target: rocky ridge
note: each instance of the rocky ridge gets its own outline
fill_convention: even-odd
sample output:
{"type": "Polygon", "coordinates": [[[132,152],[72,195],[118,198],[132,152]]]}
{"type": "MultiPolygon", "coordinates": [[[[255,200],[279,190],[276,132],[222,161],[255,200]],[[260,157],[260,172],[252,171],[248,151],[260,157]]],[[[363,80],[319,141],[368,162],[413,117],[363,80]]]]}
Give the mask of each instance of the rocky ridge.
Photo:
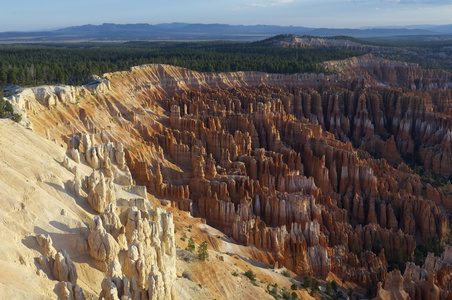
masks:
{"type": "Polygon", "coordinates": [[[293,35],[287,34],[289,35],[280,35],[269,39],[268,41],[271,41],[273,45],[277,45],[282,47],[291,48],[323,48],[330,47],[350,49],[360,51],[366,50],[372,48],[372,46],[362,44],[358,42],[346,39],[334,38],[324,38],[309,36],[303,36],[293,35]]]}

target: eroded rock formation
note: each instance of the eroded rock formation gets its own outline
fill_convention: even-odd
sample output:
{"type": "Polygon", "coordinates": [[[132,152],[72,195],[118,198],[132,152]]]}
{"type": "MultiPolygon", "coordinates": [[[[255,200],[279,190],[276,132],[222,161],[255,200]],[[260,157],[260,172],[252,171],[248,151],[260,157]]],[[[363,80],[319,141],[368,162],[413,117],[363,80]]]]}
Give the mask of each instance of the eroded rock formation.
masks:
{"type": "MultiPolygon", "coordinates": [[[[445,239],[449,229],[449,221],[443,209],[451,209],[450,183],[439,186],[427,185],[426,179],[412,170],[414,163],[421,164],[423,173],[450,178],[452,171],[451,156],[450,73],[424,71],[413,65],[373,59],[367,56],[344,62],[337,75],[238,73],[219,74],[199,73],[175,67],[156,65],[136,67],[129,72],[107,73],[112,89],[90,98],[96,106],[96,111],[87,105],[60,107],[54,111],[70,120],[71,126],[58,122],[56,130],[69,145],[72,161],[64,162],[72,172],[72,162],[86,162],[95,171],[86,179],[75,176],[74,189],[81,198],[84,192],[93,209],[105,216],[95,218],[90,232],[98,243],[92,242],[93,255],[111,265],[120,249],[127,252],[126,259],[121,262],[123,274],[106,279],[102,286],[104,297],[130,295],[147,290],[147,295],[170,296],[168,284],[173,276],[166,270],[174,251],[169,233],[171,225],[164,213],[149,209],[144,197],[126,200],[119,194],[135,180],[158,198],[204,219],[239,242],[269,252],[274,264],[283,265],[299,274],[309,274],[325,278],[332,272],[376,292],[377,283],[392,278],[398,282],[399,274],[387,272],[389,257],[408,261],[418,244],[430,238],[445,239]],[[113,213],[115,209],[118,216],[127,212],[127,220],[119,224],[113,213]],[[96,251],[114,243],[113,251],[96,251]],[[78,117],[68,116],[70,108],[76,110],[78,117]],[[92,134],[74,134],[75,129],[92,134]]],[[[30,117],[43,127],[49,122],[46,100],[35,103],[29,109],[46,111],[30,117]]],[[[393,287],[385,284],[379,292],[400,290],[400,283],[393,287]]],[[[450,289],[445,282],[441,287],[442,291],[450,289]]],[[[337,67],[338,63],[332,62],[328,66],[337,67]]]]}
{"type": "Polygon", "coordinates": [[[60,294],[64,299],[73,300],[78,300],[85,299],[83,291],[77,284],[78,277],[76,268],[74,264],[65,249],[58,251],[53,247],[53,243],[51,238],[48,234],[47,236],[41,234],[36,236],[36,240],[41,247],[44,257],[40,259],[42,264],[47,264],[53,275],[60,283],[60,294]]]}
{"type": "MultiPolygon", "coordinates": [[[[95,216],[89,226],[87,241],[90,256],[99,262],[96,266],[106,274],[100,296],[106,299],[122,299],[126,296],[130,299],[172,299],[175,295],[172,289],[172,284],[176,278],[175,268],[176,254],[172,214],[158,207],[152,208],[148,202],[146,187],[133,185],[131,174],[125,162],[125,153],[122,145],[119,141],[116,148],[105,136],[84,134],[81,139],[77,134],[68,141],[68,154],[72,159],[64,158],[63,165],[74,174],[74,180],[67,184],[74,194],[88,203],[93,210],[100,214],[95,216]],[[79,170],[81,162],[86,162],[92,169],[91,175],[82,178],[79,170]],[[72,154],[75,150],[78,155],[75,160],[72,154]]],[[[60,286],[60,296],[78,300],[79,288],[75,286],[77,277],[69,257],[65,251],[56,253],[50,237],[38,236],[37,240],[46,256],[55,257],[50,263],[57,278],[68,283],[60,286]]]]}

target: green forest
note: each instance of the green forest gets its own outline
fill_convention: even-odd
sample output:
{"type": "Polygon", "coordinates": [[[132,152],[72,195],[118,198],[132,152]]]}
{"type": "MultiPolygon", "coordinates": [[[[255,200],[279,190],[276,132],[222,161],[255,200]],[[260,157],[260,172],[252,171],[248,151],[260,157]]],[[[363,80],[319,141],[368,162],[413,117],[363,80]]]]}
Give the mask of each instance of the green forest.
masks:
{"type": "Polygon", "coordinates": [[[91,74],[101,75],[104,73],[125,70],[137,65],[155,63],[169,64],[203,72],[252,71],[259,71],[275,73],[326,72],[318,63],[327,60],[345,59],[362,53],[345,49],[328,48],[320,49],[293,49],[269,45],[262,42],[245,43],[219,42],[129,42],[125,43],[77,43],[57,44],[53,43],[31,44],[0,45],[0,85],[5,86],[17,85],[26,86],[33,86],[45,84],[69,84],[76,85],[83,84],[91,74]]]}

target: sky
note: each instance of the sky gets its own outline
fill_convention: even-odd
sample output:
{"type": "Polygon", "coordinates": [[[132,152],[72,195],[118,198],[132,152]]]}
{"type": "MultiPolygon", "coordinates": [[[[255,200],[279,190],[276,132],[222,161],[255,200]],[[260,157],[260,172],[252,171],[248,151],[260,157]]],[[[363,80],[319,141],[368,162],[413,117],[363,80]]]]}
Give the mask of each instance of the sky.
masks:
{"type": "Polygon", "coordinates": [[[2,2],[2,13],[0,17],[0,32],[9,31],[26,31],[61,28],[65,27],[89,24],[115,23],[119,24],[142,23],[154,24],[178,22],[211,24],[218,23],[236,25],[273,25],[339,28],[353,28],[387,26],[421,25],[428,24],[435,25],[452,24],[452,1],[448,0],[306,0],[168,0],[68,0],[15,0],[2,2]]]}

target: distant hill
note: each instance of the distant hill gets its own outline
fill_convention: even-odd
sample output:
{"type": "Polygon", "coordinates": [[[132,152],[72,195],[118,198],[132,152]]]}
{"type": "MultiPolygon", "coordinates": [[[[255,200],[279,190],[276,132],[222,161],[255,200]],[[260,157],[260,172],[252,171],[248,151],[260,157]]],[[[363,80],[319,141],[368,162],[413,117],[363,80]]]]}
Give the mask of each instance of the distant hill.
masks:
{"type": "Polygon", "coordinates": [[[75,41],[80,40],[103,41],[158,40],[162,41],[169,40],[179,40],[183,41],[198,40],[261,40],[279,34],[286,34],[307,35],[323,37],[345,35],[357,38],[388,37],[399,36],[422,36],[449,35],[452,40],[452,25],[432,26],[424,26],[404,28],[377,28],[355,29],[312,28],[296,26],[255,25],[251,26],[242,25],[210,24],[168,23],[153,25],[143,23],[137,24],[121,24],[106,23],[99,25],[86,25],[69,27],[51,31],[29,32],[6,32],[0,33],[0,42],[31,42],[54,41],[75,41]]]}

